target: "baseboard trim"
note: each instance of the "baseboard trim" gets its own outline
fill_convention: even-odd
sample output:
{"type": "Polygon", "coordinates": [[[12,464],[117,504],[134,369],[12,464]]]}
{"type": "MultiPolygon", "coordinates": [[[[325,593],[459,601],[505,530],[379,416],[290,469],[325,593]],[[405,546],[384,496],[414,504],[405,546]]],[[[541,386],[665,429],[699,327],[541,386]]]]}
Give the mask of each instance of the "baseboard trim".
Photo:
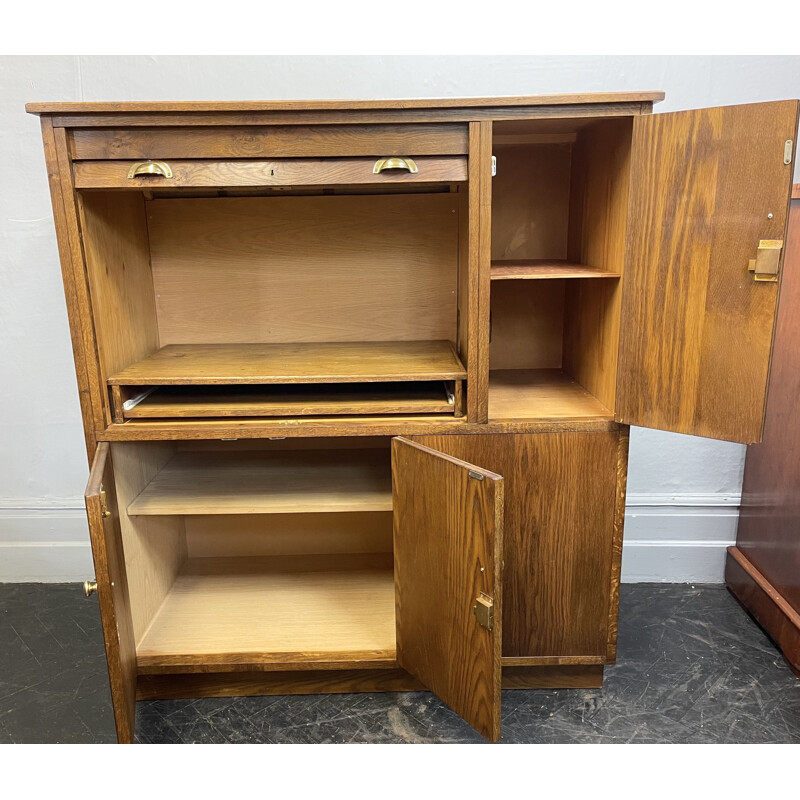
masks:
{"type": "Polygon", "coordinates": [[[740,603],[754,618],[781,650],[789,666],[796,675],[800,678],[800,615],[780,594],[775,588],[738,547],[728,547],[726,563],[725,580],[728,588],[740,603]]]}

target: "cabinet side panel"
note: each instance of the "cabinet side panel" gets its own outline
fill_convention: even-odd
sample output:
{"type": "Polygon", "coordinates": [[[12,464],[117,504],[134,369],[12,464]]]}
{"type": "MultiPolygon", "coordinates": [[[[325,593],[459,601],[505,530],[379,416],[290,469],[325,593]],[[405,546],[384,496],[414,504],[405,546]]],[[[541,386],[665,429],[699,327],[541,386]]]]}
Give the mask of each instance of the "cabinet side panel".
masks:
{"type": "Polygon", "coordinates": [[[93,459],[96,443],[93,411],[87,366],[86,352],[83,343],[82,323],[72,261],[72,256],[67,225],[52,121],[47,117],[43,117],[41,123],[45,158],[48,175],[62,276],[69,323],[86,447],[89,463],[93,459]]]}
{"type": "Polygon", "coordinates": [[[87,192],[80,199],[80,205],[87,266],[103,385],[109,376],[156,351],[159,345],[150,261],[144,196],[136,192],[87,192]]]}
{"type": "Polygon", "coordinates": [[[737,547],[795,610],[800,614],[800,422],[798,418],[798,398],[800,394],[800,230],[800,200],[793,200],[791,206],[786,255],[771,370],[763,442],[748,448],[746,457],[742,498],[737,537],[737,547]]]}
{"type": "Polygon", "coordinates": [[[618,431],[598,433],[415,436],[414,441],[501,474],[505,481],[503,605],[503,656],[597,656],[605,658],[608,650],[609,620],[612,614],[615,567],[615,512],[617,501],[618,431]]]}
{"type": "Polygon", "coordinates": [[[174,581],[178,571],[187,558],[186,539],[183,516],[128,516],[126,509],[153,477],[158,473],[174,452],[174,445],[170,443],[123,443],[112,445],[122,534],[135,640],[138,645],[174,581]]]}

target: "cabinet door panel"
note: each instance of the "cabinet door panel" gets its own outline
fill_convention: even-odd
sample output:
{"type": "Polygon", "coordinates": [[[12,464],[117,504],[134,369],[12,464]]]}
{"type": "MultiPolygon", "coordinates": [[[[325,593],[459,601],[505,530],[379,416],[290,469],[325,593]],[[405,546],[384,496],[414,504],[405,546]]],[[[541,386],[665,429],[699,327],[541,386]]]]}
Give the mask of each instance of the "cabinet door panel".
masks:
{"type": "Polygon", "coordinates": [[[597,657],[614,661],[627,447],[627,430],[610,432],[530,434],[414,436],[414,440],[455,457],[483,465],[504,476],[503,656],[512,658],[597,657]]]}
{"type": "Polygon", "coordinates": [[[108,442],[101,442],[97,448],[85,495],[98,595],[118,741],[128,743],[133,742],[135,715],[135,696],[137,672],[135,643],[128,597],[127,580],[109,446],[108,442]]]}
{"type": "Polygon", "coordinates": [[[397,662],[487,738],[497,740],[500,735],[501,644],[501,596],[503,479],[498,475],[402,438],[392,440],[392,458],[397,648],[397,662]],[[475,612],[476,600],[482,595],[492,599],[494,618],[491,630],[481,625],[475,612]]]}
{"type": "Polygon", "coordinates": [[[698,110],[638,117],[634,124],[629,231],[623,289],[623,310],[618,380],[618,419],[630,424],[746,443],[760,441],[771,347],[779,283],[755,281],[747,263],[756,257],[760,240],[784,240],[793,167],[784,163],[785,142],[796,139],[798,102],[790,101],[698,110]]]}

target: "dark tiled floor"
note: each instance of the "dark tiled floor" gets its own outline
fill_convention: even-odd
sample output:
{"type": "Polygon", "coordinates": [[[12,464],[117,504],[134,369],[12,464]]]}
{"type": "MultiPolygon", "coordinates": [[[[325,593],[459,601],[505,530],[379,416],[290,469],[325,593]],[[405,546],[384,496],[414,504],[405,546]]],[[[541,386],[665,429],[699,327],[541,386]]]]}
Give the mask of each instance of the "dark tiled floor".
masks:
{"type": "MultiPolygon", "coordinates": [[[[622,587],[618,665],[608,668],[603,690],[507,691],[503,693],[503,742],[800,742],[800,681],[794,677],[771,642],[722,586],[628,585],[622,587]]],[[[115,739],[96,601],[85,601],[78,585],[0,585],[0,742],[111,742],[115,739]]],[[[143,742],[474,742],[483,740],[435,698],[427,693],[401,693],[163,701],[137,704],[137,739],[143,742]]]]}

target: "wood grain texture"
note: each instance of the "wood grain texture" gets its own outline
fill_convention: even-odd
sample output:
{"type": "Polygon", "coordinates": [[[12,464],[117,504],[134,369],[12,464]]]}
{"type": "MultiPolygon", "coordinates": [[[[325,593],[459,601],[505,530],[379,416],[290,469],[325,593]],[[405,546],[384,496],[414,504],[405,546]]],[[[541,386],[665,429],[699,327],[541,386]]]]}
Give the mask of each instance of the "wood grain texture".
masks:
{"type": "Polygon", "coordinates": [[[256,342],[310,342],[456,339],[459,207],[455,194],[189,199],[155,200],[148,204],[153,268],[161,344],[256,342]]]}
{"type": "Polygon", "coordinates": [[[800,678],[800,615],[794,607],[787,602],[780,589],[774,586],[757,568],[738,547],[729,547],[725,566],[725,581],[730,591],[765,630],[778,646],[792,671],[800,678]]]}
{"type": "Polygon", "coordinates": [[[568,103],[553,105],[500,105],[469,108],[457,107],[358,109],[230,111],[152,112],[135,111],[66,113],[53,113],[51,117],[54,127],[69,128],[211,126],[285,125],[412,123],[441,123],[492,120],[529,120],[533,118],[548,120],[583,119],[589,117],[609,117],[648,114],[652,112],[652,101],[592,102],[588,100],[583,104],[568,103]]]}
{"type": "Polygon", "coordinates": [[[305,513],[237,515],[188,515],[184,521],[188,554],[189,558],[335,554],[342,553],[392,553],[392,512],[388,511],[373,512],[305,513]]]}
{"type": "Polygon", "coordinates": [[[67,225],[55,139],[52,123],[49,117],[42,117],[41,124],[44,152],[51,198],[61,271],[67,310],[72,348],[87,455],[90,466],[94,457],[96,444],[94,416],[87,363],[88,354],[83,345],[81,310],[72,261],[72,254],[67,225]]]}
{"type": "Polygon", "coordinates": [[[562,260],[567,258],[571,158],[572,146],[568,143],[561,144],[507,145],[495,146],[494,153],[497,158],[497,173],[493,180],[491,255],[492,261],[552,259],[562,260]]]}
{"type": "Polygon", "coordinates": [[[141,668],[162,665],[260,665],[291,669],[313,668],[314,663],[328,661],[337,666],[357,666],[357,662],[394,661],[395,635],[393,573],[391,554],[379,554],[191,559],[185,565],[136,651],[141,668]]]}
{"type": "MultiPolygon", "coordinates": [[[[78,214],[77,201],[67,147],[65,129],[55,129],[52,134],[61,193],[63,214],[63,227],[56,229],[62,244],[62,255],[66,249],[69,259],[69,265],[62,264],[62,271],[65,267],[71,270],[71,287],[74,291],[77,313],[72,319],[72,324],[77,323],[80,345],[82,350],[95,432],[102,429],[110,419],[108,404],[102,381],[93,322],[93,313],[86,271],[83,245],[78,214]]],[[[95,453],[89,453],[90,462],[95,453]]]]}
{"type": "Polygon", "coordinates": [[[625,423],[746,443],[759,441],[761,437],[778,283],[755,282],[747,269],[761,239],[784,239],[793,167],[782,164],[784,141],[796,138],[798,102],[788,101],[646,116],[634,121],[631,215],[623,292],[623,319],[618,386],[618,416],[625,423]]]}
{"type": "Polygon", "coordinates": [[[414,437],[424,445],[503,475],[505,488],[503,560],[503,656],[508,657],[539,656],[589,656],[606,657],[612,601],[612,578],[615,573],[615,547],[621,531],[614,529],[617,500],[618,433],[481,436],[454,435],[414,437]]]}
{"type": "Polygon", "coordinates": [[[503,689],[588,688],[601,688],[603,683],[603,666],[570,666],[535,667],[511,667],[503,669],[503,689]]]}
{"type": "Polygon", "coordinates": [[[170,442],[160,443],[129,443],[112,445],[115,474],[117,501],[120,509],[120,524],[124,546],[128,588],[135,641],[139,643],[170,589],[187,555],[184,524],[182,517],[131,517],[126,510],[133,500],[157,474],[175,452],[175,445],[170,442]]]}
{"type": "Polygon", "coordinates": [[[467,386],[467,419],[472,422],[486,422],[488,418],[488,383],[490,320],[489,279],[491,252],[491,215],[492,209],[491,142],[492,126],[490,121],[470,123],[469,196],[467,275],[466,287],[460,270],[460,297],[461,325],[465,324],[463,295],[466,288],[467,297],[466,335],[469,340],[470,365],[467,386]]]}
{"type": "Polygon", "coordinates": [[[313,127],[295,126],[280,126],[236,128],[116,129],[78,129],[71,132],[71,156],[77,160],[120,159],[180,159],[321,157],[457,155],[467,153],[467,130],[465,125],[454,124],[436,125],[417,124],[413,125],[367,125],[349,126],[325,125],[313,127]]]}
{"type": "Polygon", "coordinates": [[[288,416],[416,414],[455,413],[455,403],[448,400],[444,382],[429,383],[349,384],[318,387],[303,385],[272,387],[161,387],[132,407],[121,411],[125,419],[159,418],[282,417],[288,416]]]}
{"type": "Polygon", "coordinates": [[[467,180],[467,162],[464,156],[423,156],[414,159],[418,168],[417,173],[393,168],[374,174],[375,159],[325,159],[235,160],[169,160],[172,177],[153,175],[127,177],[135,161],[80,161],[73,164],[76,188],[99,189],[103,188],[134,189],[187,187],[228,187],[309,186],[347,184],[408,184],[461,182],[467,180]]]}
{"type": "MultiPolygon", "coordinates": [[[[622,274],[624,268],[631,172],[632,119],[610,119],[596,122],[580,131],[573,149],[568,257],[596,269],[622,274]]],[[[576,380],[611,410],[615,409],[622,294],[621,281],[581,281],[567,283],[565,302],[564,366],[576,380]]]]}
{"type": "Polygon", "coordinates": [[[490,374],[489,401],[489,418],[493,421],[535,419],[613,419],[613,413],[562,370],[553,369],[515,370],[493,370],[490,374]]]}
{"type": "Polygon", "coordinates": [[[490,370],[535,369],[560,369],[563,361],[565,280],[556,279],[545,281],[530,281],[520,284],[509,281],[494,282],[491,286],[491,327],[490,370]]]}
{"type": "Polygon", "coordinates": [[[465,379],[466,373],[449,341],[410,342],[359,342],[268,344],[212,344],[168,345],[153,355],[109,377],[109,384],[143,386],[159,385],[274,384],[305,383],[347,383],[465,379]]]}
{"type": "Polygon", "coordinates": [[[135,699],[137,668],[134,634],[126,570],[126,555],[124,551],[120,527],[120,516],[115,491],[114,476],[108,443],[100,443],[93,463],[85,496],[100,611],[117,736],[119,743],[133,743],[135,723],[135,699]],[[105,518],[101,494],[105,490],[106,506],[111,515],[105,518]]]}
{"type": "Polygon", "coordinates": [[[101,374],[104,383],[110,375],[157,351],[159,343],[144,198],[138,193],[126,194],[94,193],[80,197],[81,223],[101,374]]]}
{"type": "Polygon", "coordinates": [[[564,260],[556,260],[540,259],[538,260],[508,260],[492,261],[491,270],[491,281],[508,280],[528,280],[562,278],[620,278],[620,273],[592,267],[564,260]]]}
{"type": "Polygon", "coordinates": [[[398,437],[392,441],[392,466],[397,644],[397,664],[406,669],[484,736],[495,742],[500,737],[500,691],[501,687],[503,480],[499,475],[410,441],[398,437]],[[490,631],[479,625],[472,609],[481,593],[490,596],[494,603],[494,628],[490,631]]]}
{"type": "Polygon", "coordinates": [[[634,92],[582,93],[453,98],[424,98],[368,100],[338,100],[208,101],[86,102],[35,102],[26,104],[26,112],[34,114],[127,113],[135,112],[150,113],[161,113],[218,111],[251,112],[278,110],[288,111],[362,109],[367,110],[394,109],[403,110],[437,108],[479,108],[489,106],[524,106],[607,103],[658,102],[664,98],[664,92],[634,92]]]}
{"type": "MultiPolygon", "coordinates": [[[[147,700],[200,697],[223,697],[273,695],[290,695],[425,690],[418,681],[403,669],[353,669],[344,671],[234,672],[174,674],[141,674],[137,681],[137,700],[147,700]]],[[[544,666],[532,668],[508,668],[503,670],[502,687],[508,689],[599,688],[602,684],[603,668],[595,666],[544,666]]]]}
{"type": "Polygon", "coordinates": [[[768,392],[763,442],[747,449],[737,536],[737,549],[764,578],[790,607],[800,614],[800,424],[798,420],[798,399],[800,392],[800,319],[797,312],[800,301],[800,201],[793,200],[791,209],[768,392]]]}
{"type": "Polygon", "coordinates": [[[621,428],[617,436],[616,495],[614,515],[612,544],[610,596],[608,606],[608,622],[607,649],[605,663],[611,664],[616,662],[617,648],[620,586],[627,483],[629,443],[629,430],[626,426],[621,428]]]}
{"type": "Polygon", "coordinates": [[[263,452],[253,451],[209,452],[184,452],[176,454],[152,479],[128,505],[128,515],[249,514],[369,511],[383,511],[392,509],[388,454],[382,449],[347,450],[311,450],[263,452]]]}

